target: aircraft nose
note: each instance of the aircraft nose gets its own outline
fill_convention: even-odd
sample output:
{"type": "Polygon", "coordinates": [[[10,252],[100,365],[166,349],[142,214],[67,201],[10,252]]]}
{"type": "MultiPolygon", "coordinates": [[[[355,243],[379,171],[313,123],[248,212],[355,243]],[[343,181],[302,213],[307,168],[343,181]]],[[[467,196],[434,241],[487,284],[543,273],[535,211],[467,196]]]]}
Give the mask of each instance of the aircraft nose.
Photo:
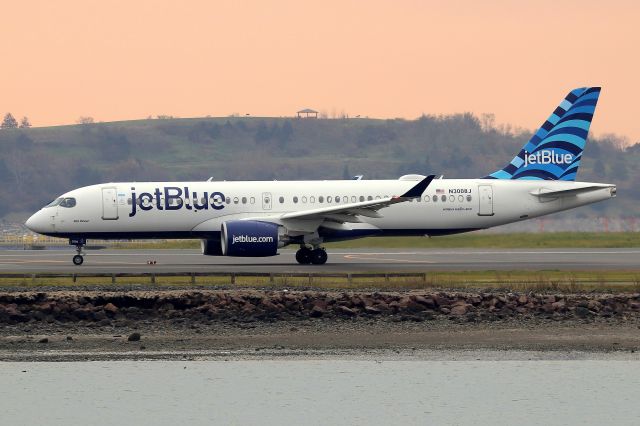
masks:
{"type": "Polygon", "coordinates": [[[40,213],[42,212],[38,212],[34,214],[25,222],[25,226],[32,231],[38,233],[42,233],[46,231],[46,222],[45,217],[40,213]]]}

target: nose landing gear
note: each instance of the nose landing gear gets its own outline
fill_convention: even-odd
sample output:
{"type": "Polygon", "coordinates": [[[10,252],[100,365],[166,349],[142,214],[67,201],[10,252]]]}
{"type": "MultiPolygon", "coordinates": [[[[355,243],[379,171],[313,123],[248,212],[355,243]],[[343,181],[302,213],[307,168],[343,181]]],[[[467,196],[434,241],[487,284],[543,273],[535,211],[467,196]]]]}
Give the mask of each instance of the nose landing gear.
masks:
{"type": "Polygon", "coordinates": [[[326,263],[328,258],[327,254],[325,249],[320,247],[314,248],[313,250],[306,247],[306,246],[302,246],[296,253],[296,259],[299,264],[308,264],[321,265],[326,263]]]}
{"type": "Polygon", "coordinates": [[[82,265],[84,260],[83,255],[84,257],[84,252],[83,248],[86,244],[86,239],[82,238],[69,238],[69,245],[75,245],[77,254],[73,256],[72,260],[74,265],[78,266],[82,265]]]}

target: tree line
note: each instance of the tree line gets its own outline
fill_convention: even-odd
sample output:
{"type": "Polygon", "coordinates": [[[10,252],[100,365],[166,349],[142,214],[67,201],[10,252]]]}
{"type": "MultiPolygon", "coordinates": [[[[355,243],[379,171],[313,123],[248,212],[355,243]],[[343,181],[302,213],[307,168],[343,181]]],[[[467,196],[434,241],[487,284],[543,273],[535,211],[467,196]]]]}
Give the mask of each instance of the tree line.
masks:
{"type": "Polygon", "coordinates": [[[23,116],[20,122],[9,112],[5,114],[5,116],[0,124],[0,128],[4,129],[17,128],[29,128],[32,126],[27,116],[23,116]]]}
{"type": "MultiPolygon", "coordinates": [[[[466,113],[442,116],[424,116],[414,120],[392,119],[388,120],[350,119],[340,120],[236,117],[148,120],[107,123],[95,123],[87,118],[76,125],[34,131],[9,120],[15,131],[0,131],[0,182],[0,216],[15,212],[32,212],[59,194],[81,186],[111,181],[180,180],[263,180],[340,179],[363,174],[365,179],[392,179],[411,173],[444,175],[448,178],[467,178],[482,177],[504,166],[531,137],[531,131],[495,126],[489,118],[466,113]]],[[[615,136],[607,135],[598,138],[590,137],[579,174],[579,180],[618,184],[618,199],[608,203],[600,203],[578,211],[576,215],[640,216],[640,144],[628,146],[615,136]]]]}

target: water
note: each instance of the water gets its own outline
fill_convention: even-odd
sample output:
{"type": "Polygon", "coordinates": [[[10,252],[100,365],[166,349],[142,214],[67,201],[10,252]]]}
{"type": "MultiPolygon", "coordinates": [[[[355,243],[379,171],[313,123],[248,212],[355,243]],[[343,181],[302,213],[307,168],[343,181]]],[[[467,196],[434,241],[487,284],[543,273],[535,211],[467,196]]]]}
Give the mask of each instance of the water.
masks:
{"type": "Polygon", "coordinates": [[[292,360],[177,361],[144,361],[0,363],[0,423],[8,425],[34,424],[65,425],[133,424],[137,425],[284,424],[337,424],[530,425],[636,425],[640,424],[640,362],[627,360],[459,361],[292,360]]]}

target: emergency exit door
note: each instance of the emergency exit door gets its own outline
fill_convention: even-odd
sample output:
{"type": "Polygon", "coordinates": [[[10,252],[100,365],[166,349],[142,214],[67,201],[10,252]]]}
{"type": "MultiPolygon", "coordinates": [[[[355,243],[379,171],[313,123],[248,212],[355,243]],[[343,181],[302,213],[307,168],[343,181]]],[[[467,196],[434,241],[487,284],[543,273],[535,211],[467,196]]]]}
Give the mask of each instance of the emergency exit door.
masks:
{"type": "Polygon", "coordinates": [[[102,188],[102,205],[103,209],[102,220],[117,220],[118,218],[117,192],[116,188],[102,188]]]}
{"type": "Polygon", "coordinates": [[[479,205],[478,216],[494,216],[493,201],[493,191],[491,185],[479,185],[479,205]]]}
{"type": "Polygon", "coordinates": [[[272,198],[271,193],[268,193],[266,192],[262,194],[263,208],[263,210],[271,210],[272,206],[272,198]]]}

